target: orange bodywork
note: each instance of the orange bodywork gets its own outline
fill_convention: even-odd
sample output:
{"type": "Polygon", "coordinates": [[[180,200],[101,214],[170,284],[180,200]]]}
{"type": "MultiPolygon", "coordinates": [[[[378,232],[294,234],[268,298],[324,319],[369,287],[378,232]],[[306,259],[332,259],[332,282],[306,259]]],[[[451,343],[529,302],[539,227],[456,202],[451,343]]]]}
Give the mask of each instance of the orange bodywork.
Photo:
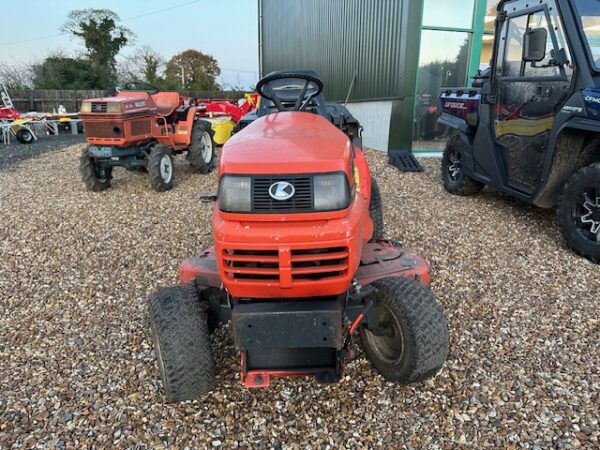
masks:
{"type": "Polygon", "coordinates": [[[218,269],[223,284],[232,296],[246,298],[294,298],[337,295],[347,291],[359,265],[364,244],[372,237],[373,227],[368,210],[370,195],[370,175],[364,157],[358,148],[352,145],[348,137],[324,118],[316,114],[296,112],[282,112],[259,118],[240,133],[236,135],[224,146],[219,169],[219,174],[312,174],[332,172],[344,172],[349,182],[352,194],[350,205],[344,210],[325,212],[266,214],[229,213],[221,211],[217,202],[213,211],[212,224],[218,269]]]}
{"type": "Polygon", "coordinates": [[[111,146],[122,148],[143,144],[155,140],[170,147],[175,151],[187,148],[190,143],[192,127],[196,114],[196,107],[190,107],[182,112],[182,117],[176,117],[180,108],[184,106],[183,98],[177,92],[160,92],[152,95],[145,92],[119,92],[116,96],[103,98],[91,99],[85,102],[90,104],[89,110],[82,110],[80,117],[84,124],[87,144],[102,146],[111,146]]]}

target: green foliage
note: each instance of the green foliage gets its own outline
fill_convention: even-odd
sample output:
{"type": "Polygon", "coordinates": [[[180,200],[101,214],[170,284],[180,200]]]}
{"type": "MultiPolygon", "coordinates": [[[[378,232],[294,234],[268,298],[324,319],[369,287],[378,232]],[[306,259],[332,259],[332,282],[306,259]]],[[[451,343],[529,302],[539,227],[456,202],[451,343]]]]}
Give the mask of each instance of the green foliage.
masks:
{"type": "Polygon", "coordinates": [[[93,70],[91,62],[85,59],[77,59],[60,56],[50,56],[41,63],[33,65],[32,69],[33,75],[33,86],[37,89],[93,89],[102,88],[102,80],[98,77],[102,76],[93,70]]]}
{"type": "Polygon", "coordinates": [[[165,85],[172,89],[175,88],[189,90],[220,90],[220,86],[216,83],[216,78],[220,73],[220,69],[216,60],[211,56],[196,50],[190,49],[174,55],[168,62],[165,73],[165,85]],[[183,70],[183,87],[182,84],[182,68],[183,70]]]}
{"type": "Polygon", "coordinates": [[[133,32],[118,24],[119,16],[110,9],[87,9],[70,11],[62,30],[82,40],[86,49],[86,55],[92,70],[97,73],[92,77],[96,79],[97,85],[93,88],[105,88],[116,83],[116,55],[133,38],[133,32]]]}

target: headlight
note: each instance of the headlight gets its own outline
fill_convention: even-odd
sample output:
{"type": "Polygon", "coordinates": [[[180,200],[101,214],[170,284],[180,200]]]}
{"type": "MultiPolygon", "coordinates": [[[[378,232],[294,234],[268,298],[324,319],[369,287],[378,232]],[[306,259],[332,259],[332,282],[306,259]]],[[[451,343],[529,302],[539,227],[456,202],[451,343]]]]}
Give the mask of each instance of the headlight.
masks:
{"type": "Polygon", "coordinates": [[[314,209],[317,211],[327,211],[344,209],[350,205],[350,191],[347,179],[344,173],[338,173],[315,175],[313,183],[314,197],[314,209]]]}
{"type": "Polygon", "coordinates": [[[218,198],[220,209],[227,212],[251,212],[251,178],[247,176],[234,176],[224,175],[221,179],[218,198]]]}
{"type": "Polygon", "coordinates": [[[123,111],[122,107],[122,103],[107,102],[107,112],[110,113],[119,113],[123,111]]]}
{"type": "Polygon", "coordinates": [[[80,112],[85,113],[90,113],[91,111],[91,102],[87,101],[83,101],[81,105],[81,108],[80,112]]]}

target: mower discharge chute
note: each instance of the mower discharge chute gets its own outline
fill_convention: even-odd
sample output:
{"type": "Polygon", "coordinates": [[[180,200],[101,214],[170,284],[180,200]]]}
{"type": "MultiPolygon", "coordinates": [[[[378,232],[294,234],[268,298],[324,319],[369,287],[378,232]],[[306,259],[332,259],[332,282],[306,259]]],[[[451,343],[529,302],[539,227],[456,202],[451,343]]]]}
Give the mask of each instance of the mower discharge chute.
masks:
{"type": "Polygon", "coordinates": [[[241,354],[241,381],[248,387],[267,387],[275,377],[312,376],[320,383],[338,382],[353,351],[355,335],[360,334],[368,358],[386,379],[404,384],[426,379],[440,370],[447,356],[448,336],[443,314],[429,290],[430,277],[428,264],[415,252],[383,239],[381,198],[362,151],[360,125],[342,105],[324,103],[321,81],[313,71],[274,72],[257,83],[261,101],[254,120],[233,136],[224,146],[219,166],[219,189],[212,219],[214,246],[182,263],[179,269],[181,285],[158,290],[150,299],[149,309],[160,375],[168,399],[175,401],[191,400],[214,387],[214,365],[208,335],[221,323],[230,321],[235,343],[241,354]]]}
{"type": "Polygon", "coordinates": [[[171,189],[174,184],[174,155],[185,152],[192,169],[199,173],[209,173],[215,166],[215,144],[213,140],[214,132],[210,123],[197,117],[197,107],[190,102],[186,102],[177,92],[160,92],[157,88],[141,83],[127,83],[124,90],[118,92],[116,96],[82,101],[80,117],[84,124],[88,147],[83,151],[80,161],[80,172],[87,189],[94,191],[99,191],[109,188],[112,177],[112,171],[115,166],[124,167],[128,170],[147,170],[151,186],[158,192],[171,189]]]}

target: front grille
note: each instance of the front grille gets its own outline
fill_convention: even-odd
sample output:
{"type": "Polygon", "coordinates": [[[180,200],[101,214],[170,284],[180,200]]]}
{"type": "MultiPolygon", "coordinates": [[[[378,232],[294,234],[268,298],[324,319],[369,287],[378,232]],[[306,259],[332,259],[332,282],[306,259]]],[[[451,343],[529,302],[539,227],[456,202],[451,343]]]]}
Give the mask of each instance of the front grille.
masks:
{"type": "Polygon", "coordinates": [[[223,264],[225,273],[228,278],[234,280],[251,280],[269,282],[278,282],[281,278],[286,277],[292,281],[317,281],[342,277],[348,274],[348,247],[332,247],[330,248],[306,249],[291,250],[291,257],[284,253],[280,254],[277,250],[240,250],[228,249],[223,251],[223,264]],[[283,262],[290,258],[289,265],[283,262]],[[283,271],[288,272],[284,276],[283,271]]]}
{"type": "Polygon", "coordinates": [[[258,176],[253,178],[252,183],[252,211],[262,213],[303,212],[308,212],[313,211],[313,182],[312,177],[296,177],[292,176],[288,177],[262,177],[258,176]],[[284,181],[293,185],[295,189],[295,194],[289,200],[275,200],[269,194],[269,189],[272,184],[280,181],[284,181]]]}
{"type": "Polygon", "coordinates": [[[121,137],[120,133],[115,132],[116,129],[121,130],[123,126],[123,122],[85,122],[84,125],[85,133],[87,138],[116,138],[121,137]]]}
{"type": "Polygon", "coordinates": [[[320,280],[325,278],[342,276],[345,275],[348,269],[348,250],[344,247],[338,247],[334,248],[297,250],[292,250],[292,280],[320,280]]]}
{"type": "Polygon", "coordinates": [[[279,277],[279,258],[277,250],[225,250],[223,255],[225,272],[233,279],[239,280],[246,279],[277,281],[279,277]]]}
{"type": "Polygon", "coordinates": [[[93,102],[91,108],[91,112],[96,113],[106,113],[107,111],[107,103],[105,102],[100,103],[98,102],[93,102]]]}

